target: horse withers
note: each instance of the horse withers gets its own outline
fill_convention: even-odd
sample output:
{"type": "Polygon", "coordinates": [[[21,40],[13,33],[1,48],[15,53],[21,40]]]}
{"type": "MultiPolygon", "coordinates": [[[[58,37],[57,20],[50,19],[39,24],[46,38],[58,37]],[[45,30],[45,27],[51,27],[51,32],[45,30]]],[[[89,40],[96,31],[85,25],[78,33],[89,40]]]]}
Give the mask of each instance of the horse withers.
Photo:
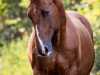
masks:
{"type": "Polygon", "coordinates": [[[74,11],[65,11],[61,0],[30,0],[30,2],[28,10],[28,16],[31,20],[34,26],[33,25],[34,29],[33,32],[31,34],[27,47],[28,55],[31,65],[33,71],[33,75],[90,75],[90,72],[93,66],[94,60],[94,52],[93,37],[92,28],[91,30],[90,24],[84,16],[74,11]]]}

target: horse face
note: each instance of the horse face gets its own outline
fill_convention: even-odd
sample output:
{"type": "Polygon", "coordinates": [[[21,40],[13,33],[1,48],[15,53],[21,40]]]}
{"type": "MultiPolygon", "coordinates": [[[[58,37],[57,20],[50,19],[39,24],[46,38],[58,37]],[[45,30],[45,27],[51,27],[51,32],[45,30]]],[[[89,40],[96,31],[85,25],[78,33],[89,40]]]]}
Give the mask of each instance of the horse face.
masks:
{"type": "Polygon", "coordinates": [[[49,56],[51,53],[53,49],[52,50],[52,45],[51,40],[52,42],[52,37],[54,36],[54,32],[58,29],[60,23],[59,16],[60,18],[58,10],[56,6],[53,1],[54,0],[31,0],[30,3],[28,10],[28,16],[31,20],[33,24],[35,29],[35,33],[37,46],[37,51],[40,55],[45,56],[49,56]]]}

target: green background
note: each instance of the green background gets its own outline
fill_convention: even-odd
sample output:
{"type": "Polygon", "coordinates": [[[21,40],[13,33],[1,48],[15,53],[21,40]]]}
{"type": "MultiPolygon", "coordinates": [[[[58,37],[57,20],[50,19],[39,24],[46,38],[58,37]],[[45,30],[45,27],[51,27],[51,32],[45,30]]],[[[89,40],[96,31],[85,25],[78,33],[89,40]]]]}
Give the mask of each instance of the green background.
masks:
{"type": "MultiPolygon", "coordinates": [[[[32,24],[30,20],[27,16],[27,9],[29,2],[29,0],[0,0],[0,75],[32,75],[32,71],[28,60],[26,48],[30,33],[31,33],[32,29],[32,24]]],[[[91,75],[100,75],[100,0],[64,0],[63,2],[66,10],[73,10],[77,11],[82,14],[85,15],[90,22],[92,27],[94,36],[95,52],[95,61],[93,69],[91,73],[91,75]]]]}

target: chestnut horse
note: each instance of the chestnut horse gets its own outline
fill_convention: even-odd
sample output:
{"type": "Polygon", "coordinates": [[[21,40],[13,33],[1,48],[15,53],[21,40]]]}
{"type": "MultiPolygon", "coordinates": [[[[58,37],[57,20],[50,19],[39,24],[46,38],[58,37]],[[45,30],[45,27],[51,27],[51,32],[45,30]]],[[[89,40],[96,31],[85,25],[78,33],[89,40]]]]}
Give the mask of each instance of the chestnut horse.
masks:
{"type": "Polygon", "coordinates": [[[28,56],[30,61],[33,72],[33,75],[90,75],[90,72],[93,66],[94,60],[94,52],[93,39],[93,35],[92,30],[90,24],[84,16],[74,11],[65,11],[64,8],[63,4],[61,0],[30,0],[30,4],[28,10],[28,16],[31,20],[34,26],[33,25],[34,29],[33,32],[31,34],[28,44],[27,48],[28,52],[28,56]]]}

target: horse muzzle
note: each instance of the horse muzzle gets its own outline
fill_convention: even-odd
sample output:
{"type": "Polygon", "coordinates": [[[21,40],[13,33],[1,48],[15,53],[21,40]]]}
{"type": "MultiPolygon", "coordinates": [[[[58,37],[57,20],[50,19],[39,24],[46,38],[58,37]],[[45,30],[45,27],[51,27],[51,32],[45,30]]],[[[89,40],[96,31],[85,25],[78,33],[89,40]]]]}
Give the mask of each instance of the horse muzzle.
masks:
{"type": "Polygon", "coordinates": [[[49,57],[51,55],[52,51],[50,51],[45,47],[41,49],[36,49],[36,52],[38,56],[45,56],[49,57]]]}
{"type": "Polygon", "coordinates": [[[47,37],[41,39],[39,35],[39,31],[36,25],[36,37],[37,49],[37,53],[42,56],[50,56],[50,55],[52,52],[52,44],[50,39],[51,38],[47,36],[47,37]]]}

